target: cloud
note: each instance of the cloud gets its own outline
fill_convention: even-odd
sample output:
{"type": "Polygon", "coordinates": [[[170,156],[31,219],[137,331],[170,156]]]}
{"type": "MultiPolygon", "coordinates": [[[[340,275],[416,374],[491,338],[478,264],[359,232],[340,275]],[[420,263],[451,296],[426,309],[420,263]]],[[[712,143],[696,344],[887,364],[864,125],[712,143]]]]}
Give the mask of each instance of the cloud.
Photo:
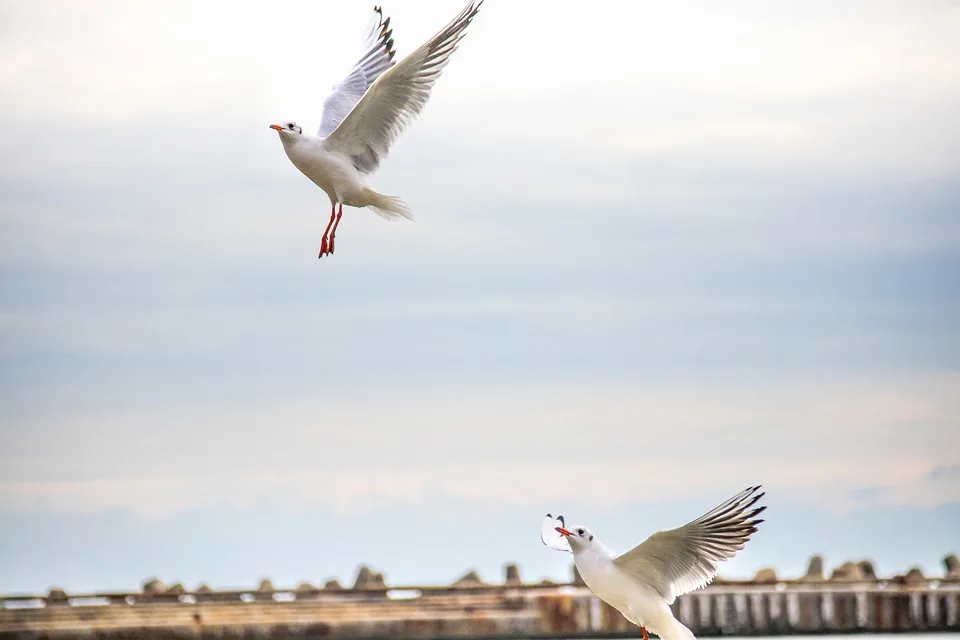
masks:
{"type": "Polygon", "coordinates": [[[235,399],[233,405],[44,417],[7,441],[4,479],[0,491],[5,509],[46,509],[91,512],[119,508],[156,515],[216,504],[245,504],[280,489],[307,504],[326,504],[344,508],[367,502],[424,500],[436,486],[450,495],[485,503],[538,503],[564,499],[617,505],[631,500],[693,496],[719,475],[733,487],[761,481],[822,505],[827,487],[833,507],[850,508],[856,490],[883,482],[900,489],[892,504],[936,505],[960,499],[954,482],[931,494],[926,474],[932,466],[955,464],[955,375],[858,383],[804,381],[803,385],[713,384],[699,388],[668,386],[649,381],[488,388],[390,392],[384,389],[286,398],[266,404],[235,399]]]}
{"type": "MultiPolygon", "coordinates": [[[[873,7],[869,15],[849,14],[829,5],[779,6],[751,3],[735,15],[696,1],[688,6],[654,7],[623,4],[601,12],[542,11],[537,5],[486,6],[439,84],[424,115],[401,140],[397,148],[418,148],[409,138],[417,132],[470,147],[496,138],[496,158],[540,148],[540,162],[558,157],[576,166],[578,156],[611,155],[605,165],[615,165],[622,153],[660,155],[692,150],[749,160],[758,167],[774,164],[845,173],[881,172],[886,176],[941,177],[957,173],[956,126],[950,116],[960,103],[960,80],[949,63],[956,50],[948,24],[956,20],[956,8],[934,3],[919,4],[906,15],[892,4],[873,7]],[[603,42],[603,46],[569,46],[540,51],[529,38],[531,24],[546,34],[576,35],[576,42],[603,42]]],[[[108,126],[136,141],[141,151],[161,151],[170,141],[161,128],[170,121],[182,122],[191,145],[217,147],[275,119],[297,116],[304,126],[316,126],[323,97],[349,66],[342,53],[355,51],[368,7],[319,7],[311,3],[289,2],[281,11],[308,24],[337,24],[343,29],[325,29],[323,38],[292,38],[276,24],[265,28],[261,9],[212,1],[200,4],[75,4],[67,9],[41,2],[11,13],[0,61],[0,79],[11,98],[0,110],[8,118],[29,122],[32,137],[51,138],[58,122],[75,129],[108,126]]],[[[452,11],[449,2],[398,3],[392,10],[399,49],[406,52],[437,29],[452,11]]],[[[537,165],[493,162],[523,176],[537,165]]],[[[56,153],[90,149],[90,145],[43,145],[56,153]]],[[[251,146],[230,159],[258,157],[251,146]]],[[[570,179],[565,186],[576,192],[579,182],[570,179]]]]}
{"type": "MultiPolygon", "coordinates": [[[[882,484],[864,488],[857,496],[863,503],[873,506],[896,506],[913,505],[929,508],[942,504],[959,501],[960,493],[960,465],[937,465],[924,473],[896,482],[888,480],[882,484]]],[[[960,444],[960,438],[954,438],[951,444],[960,444]]]]}
{"type": "MultiPolygon", "coordinates": [[[[5,570],[0,576],[0,591],[43,593],[56,584],[73,593],[135,590],[146,576],[158,575],[167,583],[179,581],[192,587],[202,582],[223,588],[250,588],[267,575],[278,585],[291,588],[304,579],[316,583],[335,577],[348,584],[362,562],[385,572],[389,585],[448,584],[470,567],[492,582],[500,577],[505,562],[519,562],[524,579],[534,582],[547,575],[553,579],[570,579],[570,556],[543,548],[536,529],[543,511],[561,509],[570,521],[590,525],[612,549],[627,550],[657,529],[683,523],[729,495],[720,487],[697,499],[631,503],[611,508],[589,503],[564,502],[521,507],[506,504],[489,507],[440,495],[423,504],[382,505],[360,513],[313,506],[292,508],[283,493],[249,506],[190,510],[171,517],[146,519],[115,510],[91,515],[36,513],[0,514],[0,554],[5,570]],[[63,531],[70,531],[74,544],[62,545],[63,531]]],[[[875,507],[836,514],[814,506],[797,505],[773,489],[765,497],[767,520],[744,550],[720,569],[724,577],[750,577],[761,566],[775,566],[781,576],[801,576],[813,551],[825,553],[828,569],[850,559],[871,558],[882,575],[894,575],[919,564],[927,575],[941,575],[943,555],[952,549],[960,502],[934,509],[875,507]],[[904,535],[876,535],[876,531],[898,531],[904,535]],[[911,522],[910,535],[901,525],[911,522]]]]}

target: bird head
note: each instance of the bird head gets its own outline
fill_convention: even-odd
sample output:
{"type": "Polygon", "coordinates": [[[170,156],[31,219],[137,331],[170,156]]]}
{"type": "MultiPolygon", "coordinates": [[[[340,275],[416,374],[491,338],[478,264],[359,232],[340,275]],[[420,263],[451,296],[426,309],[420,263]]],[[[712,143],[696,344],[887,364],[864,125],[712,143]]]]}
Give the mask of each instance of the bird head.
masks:
{"type": "Polygon", "coordinates": [[[302,135],[302,128],[294,122],[291,121],[285,124],[274,124],[270,125],[270,128],[276,130],[283,140],[289,137],[302,135]]]}
{"type": "Polygon", "coordinates": [[[580,550],[592,547],[595,543],[595,536],[588,528],[580,526],[567,528],[565,527],[556,527],[555,530],[565,537],[573,550],[580,550]]]}

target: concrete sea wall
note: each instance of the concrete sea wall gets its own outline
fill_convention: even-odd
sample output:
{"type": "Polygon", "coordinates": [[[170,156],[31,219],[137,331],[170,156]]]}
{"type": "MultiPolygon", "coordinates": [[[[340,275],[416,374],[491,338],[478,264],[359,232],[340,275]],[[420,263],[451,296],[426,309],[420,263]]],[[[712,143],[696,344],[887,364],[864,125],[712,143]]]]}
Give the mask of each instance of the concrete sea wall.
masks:
{"type": "MultiPolygon", "coordinates": [[[[167,588],[152,579],[140,593],[70,596],[58,589],[44,596],[9,596],[0,598],[0,639],[120,639],[177,640],[191,638],[218,638],[296,640],[311,638],[528,638],[551,637],[604,638],[640,635],[640,631],[575,580],[569,584],[523,584],[515,567],[509,567],[504,585],[483,584],[472,572],[447,587],[386,587],[382,576],[362,568],[352,589],[344,589],[332,582],[320,589],[306,584],[292,590],[277,590],[267,580],[254,590],[215,591],[204,588],[188,592],[179,585],[167,588]]],[[[789,635],[814,633],[960,631],[960,576],[949,569],[944,577],[928,578],[916,571],[886,579],[865,576],[873,570],[862,563],[845,563],[825,579],[815,558],[806,577],[780,581],[770,569],[762,571],[751,581],[721,581],[680,598],[673,604],[674,614],[698,636],[741,635],[789,635]]]]}

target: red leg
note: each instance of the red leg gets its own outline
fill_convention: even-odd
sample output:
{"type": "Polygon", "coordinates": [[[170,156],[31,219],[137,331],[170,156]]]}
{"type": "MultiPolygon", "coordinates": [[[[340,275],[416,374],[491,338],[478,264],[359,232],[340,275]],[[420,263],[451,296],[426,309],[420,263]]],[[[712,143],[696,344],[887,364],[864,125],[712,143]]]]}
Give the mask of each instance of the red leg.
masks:
{"type": "Polygon", "coordinates": [[[341,203],[337,214],[336,219],[331,232],[329,244],[329,253],[332,254],[334,253],[334,248],[335,234],[341,218],[342,218],[342,203],[341,203]]]}
{"type": "Polygon", "coordinates": [[[649,636],[647,631],[645,627],[641,625],[641,629],[643,636],[643,640],[649,640],[649,636]]]}
{"type": "Polygon", "coordinates": [[[335,221],[335,215],[336,209],[335,205],[332,205],[331,216],[323,235],[318,256],[319,259],[328,253],[332,253],[332,250],[328,250],[328,234],[335,221]]]}

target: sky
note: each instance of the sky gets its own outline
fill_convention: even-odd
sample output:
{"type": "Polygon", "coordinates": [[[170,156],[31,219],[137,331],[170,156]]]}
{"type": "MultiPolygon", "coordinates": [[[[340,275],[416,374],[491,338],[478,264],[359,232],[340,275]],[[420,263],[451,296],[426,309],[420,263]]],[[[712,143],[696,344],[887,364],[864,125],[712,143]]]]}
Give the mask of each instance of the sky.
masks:
{"type": "MultiPolygon", "coordinates": [[[[325,195],[290,164],[269,124],[294,120],[314,133],[326,94],[354,63],[372,7],[360,2],[81,1],[0,2],[0,523],[0,592],[132,590],[150,576],[191,586],[246,587],[267,576],[280,587],[335,578],[349,583],[362,562],[384,573],[389,584],[445,583],[472,569],[497,582],[505,562],[519,562],[524,579],[568,578],[571,558],[540,545],[539,522],[547,511],[591,527],[608,546],[623,552],[657,530],[682,525],[752,483],[765,485],[766,521],[745,550],[721,568],[723,577],[747,577],[764,565],[797,576],[816,552],[831,566],[868,557],[887,575],[916,566],[938,575],[945,553],[960,553],[960,57],[960,4],[945,1],[517,2],[486,0],[421,115],[400,137],[370,184],[409,203],[417,221],[387,222],[367,210],[345,209],[334,257],[315,258],[330,206],[325,195]]],[[[399,56],[408,54],[461,10],[460,0],[393,0],[386,4],[399,56]]]]}

